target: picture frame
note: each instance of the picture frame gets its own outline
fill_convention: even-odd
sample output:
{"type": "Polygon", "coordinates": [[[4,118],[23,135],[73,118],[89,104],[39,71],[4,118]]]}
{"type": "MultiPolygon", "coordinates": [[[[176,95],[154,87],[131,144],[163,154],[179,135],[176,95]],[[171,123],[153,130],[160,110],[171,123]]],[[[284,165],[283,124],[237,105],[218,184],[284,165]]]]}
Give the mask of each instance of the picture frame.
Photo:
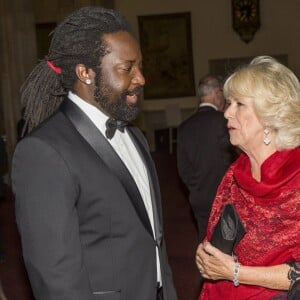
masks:
{"type": "Polygon", "coordinates": [[[139,36],[143,58],[143,70],[146,81],[144,89],[144,99],[159,99],[195,96],[195,90],[194,71],[192,47],[191,28],[191,16],[189,12],[153,15],[138,16],[139,36]]]}

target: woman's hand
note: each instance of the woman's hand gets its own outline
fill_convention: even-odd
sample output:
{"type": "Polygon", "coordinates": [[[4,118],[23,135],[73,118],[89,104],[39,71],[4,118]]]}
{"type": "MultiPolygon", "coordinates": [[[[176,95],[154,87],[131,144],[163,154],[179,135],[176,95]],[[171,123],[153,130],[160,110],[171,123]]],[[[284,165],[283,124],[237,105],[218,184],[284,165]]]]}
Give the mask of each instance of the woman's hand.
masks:
{"type": "MultiPolygon", "coordinates": [[[[233,257],[222,252],[208,242],[199,244],[196,253],[196,264],[202,276],[207,279],[216,280],[228,280],[232,282],[235,263],[233,257]]],[[[241,265],[239,270],[238,279],[239,283],[244,284],[264,287],[266,288],[280,290],[288,290],[291,282],[288,278],[288,274],[290,267],[286,264],[280,264],[282,265],[268,266],[249,266],[241,265]]]]}
{"type": "Polygon", "coordinates": [[[217,280],[221,279],[226,280],[233,280],[233,272],[235,263],[234,262],[233,257],[222,252],[218,249],[212,246],[209,242],[205,242],[200,244],[199,245],[196,252],[196,264],[202,276],[207,279],[217,280]]]}

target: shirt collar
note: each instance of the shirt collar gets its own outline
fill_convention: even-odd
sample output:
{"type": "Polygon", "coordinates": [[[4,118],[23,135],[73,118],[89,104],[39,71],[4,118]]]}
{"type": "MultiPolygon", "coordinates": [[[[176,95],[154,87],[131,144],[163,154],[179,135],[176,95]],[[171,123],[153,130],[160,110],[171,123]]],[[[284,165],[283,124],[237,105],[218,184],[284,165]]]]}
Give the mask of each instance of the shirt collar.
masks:
{"type": "Polygon", "coordinates": [[[105,125],[106,122],[109,117],[103,113],[103,112],[93,105],[84,100],[77,95],[69,91],[68,96],[68,98],[82,110],[90,119],[101,132],[105,135],[106,126],[105,125]]]}
{"type": "Polygon", "coordinates": [[[211,107],[218,111],[218,109],[214,104],[208,103],[202,103],[199,105],[199,109],[201,107],[211,107]]]}

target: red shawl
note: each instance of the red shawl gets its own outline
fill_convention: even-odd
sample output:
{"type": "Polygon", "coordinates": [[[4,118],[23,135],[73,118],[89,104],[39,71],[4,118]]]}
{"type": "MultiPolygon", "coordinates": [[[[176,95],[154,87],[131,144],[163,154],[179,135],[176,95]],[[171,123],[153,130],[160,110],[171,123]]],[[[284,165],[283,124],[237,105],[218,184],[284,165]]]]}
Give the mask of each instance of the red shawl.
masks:
{"type": "MultiPolygon", "coordinates": [[[[251,175],[251,170],[249,158],[245,154],[241,154],[237,161],[232,164],[225,175],[219,187],[211,212],[207,233],[207,240],[211,238],[212,231],[218,220],[224,204],[229,203],[234,204],[247,230],[246,234],[236,249],[240,263],[249,266],[269,266],[281,264],[289,261],[300,260],[300,147],[292,150],[288,150],[274,153],[264,162],[261,168],[261,182],[257,182],[251,175]]],[[[221,299],[240,300],[248,299],[263,300],[270,299],[281,291],[263,288],[256,286],[242,285],[235,287],[231,281],[216,281],[205,283],[199,299],[217,300],[221,299]]]]}

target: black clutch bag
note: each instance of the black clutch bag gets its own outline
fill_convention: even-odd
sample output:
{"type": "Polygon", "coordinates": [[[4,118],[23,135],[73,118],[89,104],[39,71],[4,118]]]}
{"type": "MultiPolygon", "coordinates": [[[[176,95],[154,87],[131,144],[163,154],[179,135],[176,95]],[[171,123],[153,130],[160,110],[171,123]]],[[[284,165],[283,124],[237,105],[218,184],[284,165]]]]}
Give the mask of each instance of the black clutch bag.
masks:
{"type": "Polygon", "coordinates": [[[212,237],[210,241],[211,244],[223,252],[230,255],[232,254],[236,246],[243,237],[246,231],[235,208],[233,204],[226,204],[223,209],[222,213],[218,222],[213,231],[212,237]]]}
{"type": "Polygon", "coordinates": [[[288,262],[286,263],[290,266],[290,270],[288,274],[288,278],[291,282],[291,285],[288,291],[287,298],[289,300],[295,300],[300,299],[300,261],[296,261],[298,262],[288,262]]]}
{"type": "Polygon", "coordinates": [[[290,300],[295,300],[300,299],[300,280],[299,280],[297,281],[293,284],[293,285],[292,289],[288,291],[288,295],[287,299],[290,300]]]}

